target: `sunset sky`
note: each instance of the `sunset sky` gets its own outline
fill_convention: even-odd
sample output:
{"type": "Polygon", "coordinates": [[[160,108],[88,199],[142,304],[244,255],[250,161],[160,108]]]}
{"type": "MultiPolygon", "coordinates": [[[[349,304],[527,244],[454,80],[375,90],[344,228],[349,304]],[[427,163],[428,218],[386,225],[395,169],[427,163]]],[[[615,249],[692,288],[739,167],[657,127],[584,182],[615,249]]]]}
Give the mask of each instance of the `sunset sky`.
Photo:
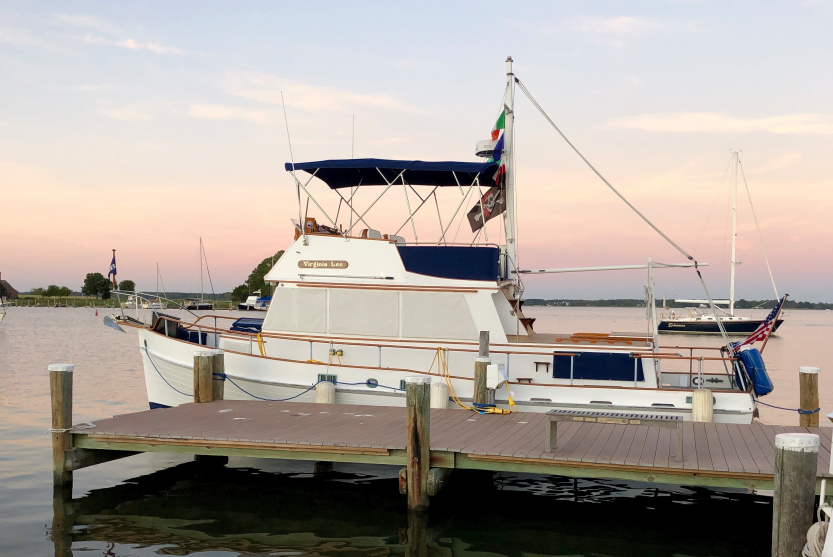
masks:
{"type": "MultiPolygon", "coordinates": [[[[351,122],[355,115],[355,157],[474,161],[474,142],[487,138],[501,105],[506,55],[514,57],[516,74],[565,133],[609,181],[674,240],[709,266],[703,271],[714,296],[728,295],[730,151],[738,148],[779,292],[800,300],[833,302],[833,44],[832,2],[425,2],[406,5],[389,2],[29,2],[6,0],[0,7],[0,273],[20,291],[53,283],[79,289],[87,272],[107,272],[112,247],[118,250],[119,279],[134,279],[140,289],[154,290],[157,261],[168,291],[199,290],[199,238],[203,237],[216,292],[224,292],[241,283],[260,260],[291,243],[297,205],[292,178],[282,168],[290,159],[281,101],[283,93],[296,162],[351,157],[351,122]]],[[[579,159],[518,90],[516,103],[519,258],[521,268],[635,264],[647,261],[681,262],[684,258],[634,215],[579,159]]],[[[525,297],[641,298],[644,272],[530,276],[525,297]]],[[[774,297],[742,180],[739,188],[738,299],[774,297]]],[[[393,233],[407,218],[403,190],[394,190],[367,216],[374,228],[393,233]]],[[[656,272],[657,293],[683,297],[703,296],[691,270],[665,270],[656,272]]],[[[428,206],[415,222],[420,240],[437,239],[439,224],[428,206]]],[[[450,187],[439,196],[445,224],[460,201],[460,193],[450,187]]],[[[311,191],[334,214],[338,200],[319,181],[311,191]]],[[[472,235],[463,222],[456,240],[470,242],[472,235]]],[[[364,207],[380,190],[371,190],[356,199],[364,207]]],[[[494,221],[489,240],[500,238],[494,221]]],[[[412,240],[410,223],[401,233],[412,240]]]]}

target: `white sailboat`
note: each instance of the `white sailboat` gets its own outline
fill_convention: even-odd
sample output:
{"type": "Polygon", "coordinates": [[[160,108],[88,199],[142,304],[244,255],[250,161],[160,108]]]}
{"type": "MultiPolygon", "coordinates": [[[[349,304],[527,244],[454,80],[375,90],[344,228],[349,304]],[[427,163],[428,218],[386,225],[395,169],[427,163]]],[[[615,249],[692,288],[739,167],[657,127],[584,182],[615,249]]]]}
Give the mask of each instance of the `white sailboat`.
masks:
{"type": "Polygon", "coordinates": [[[693,387],[706,380],[714,393],[714,421],[750,423],[756,408],[749,378],[736,359],[722,358],[716,350],[699,372],[663,370],[661,364],[686,358],[658,347],[653,293],[655,268],[692,267],[698,263],[664,264],[651,262],[635,265],[526,271],[517,268],[513,152],[514,96],[516,83],[543,113],[514,74],[511,57],[507,59],[504,107],[491,141],[478,143],[477,154],[495,157],[483,162],[433,162],[372,159],[332,160],[285,164],[294,181],[299,202],[299,218],[294,240],[264,279],[275,288],[264,320],[207,315],[175,321],[161,315],[149,326],[123,322],[137,329],[150,407],[174,406],[193,401],[193,352],[207,346],[225,350],[226,399],[314,401],[316,384],[325,380],[336,384],[336,402],[375,405],[404,405],[404,379],[415,374],[446,385],[461,405],[470,405],[474,394],[474,370],[481,333],[488,333],[491,364],[488,382],[498,408],[543,412],[553,409],[583,409],[675,415],[691,420],[693,387]],[[633,334],[545,333],[533,329],[534,318],[524,316],[522,273],[614,270],[642,269],[648,272],[646,332],[633,334]],[[405,191],[408,217],[399,229],[386,232],[371,228],[369,212],[387,191],[405,191]],[[434,197],[442,233],[428,244],[417,235],[415,216],[434,197]],[[333,220],[309,190],[314,178],[326,185],[349,214],[349,223],[333,220]],[[455,244],[446,237],[452,226],[467,219],[478,232],[472,243],[455,244]],[[452,216],[443,220],[436,194],[439,188],[460,197],[452,216]],[[502,215],[503,246],[488,240],[488,220],[502,215]],[[379,191],[367,208],[357,208],[352,192],[359,187],[379,191]],[[311,202],[323,227],[310,215],[303,215],[302,194],[311,202]],[[414,233],[413,243],[398,234],[406,228],[414,233]],[[420,204],[413,207],[407,192],[420,196],[420,204]],[[461,210],[467,202],[475,204],[466,216],[461,210]]]}
{"type": "MultiPolygon", "coordinates": [[[[720,313],[719,317],[713,311],[700,311],[696,309],[689,309],[686,315],[677,315],[675,311],[671,311],[667,319],[662,314],[658,329],[659,333],[698,334],[721,334],[718,317],[726,333],[736,335],[749,335],[760,326],[763,320],[735,315],[735,277],[736,267],[741,264],[736,257],[737,223],[737,203],[739,151],[732,151],[732,222],[729,300],[712,300],[720,313]],[[728,309],[719,308],[723,305],[728,309]]],[[[709,301],[704,299],[675,299],[676,303],[691,304],[705,308],[709,301]]],[[[764,256],[775,294],[776,303],[779,297],[765,251],[764,256]]],[[[773,333],[781,325],[783,319],[779,318],[774,321],[773,333]]],[[[757,217],[755,221],[757,228],[757,217]]]]}
{"type": "Polygon", "coordinates": [[[204,283],[203,266],[205,262],[205,253],[202,239],[201,236],[199,241],[200,259],[200,280],[201,284],[200,297],[199,299],[191,299],[187,300],[186,309],[189,310],[213,310],[214,306],[213,302],[204,299],[204,283]]]}

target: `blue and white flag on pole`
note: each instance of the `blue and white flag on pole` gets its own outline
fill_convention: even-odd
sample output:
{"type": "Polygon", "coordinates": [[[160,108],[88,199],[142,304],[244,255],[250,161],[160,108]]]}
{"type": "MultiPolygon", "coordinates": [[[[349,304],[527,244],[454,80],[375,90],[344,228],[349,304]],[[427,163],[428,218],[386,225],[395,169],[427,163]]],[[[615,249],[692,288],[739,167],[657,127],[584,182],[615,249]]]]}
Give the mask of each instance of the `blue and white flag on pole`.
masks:
{"type": "Polygon", "coordinates": [[[114,254],[109,268],[108,277],[112,275],[117,275],[116,266],[116,261],[115,256],[114,254]]]}

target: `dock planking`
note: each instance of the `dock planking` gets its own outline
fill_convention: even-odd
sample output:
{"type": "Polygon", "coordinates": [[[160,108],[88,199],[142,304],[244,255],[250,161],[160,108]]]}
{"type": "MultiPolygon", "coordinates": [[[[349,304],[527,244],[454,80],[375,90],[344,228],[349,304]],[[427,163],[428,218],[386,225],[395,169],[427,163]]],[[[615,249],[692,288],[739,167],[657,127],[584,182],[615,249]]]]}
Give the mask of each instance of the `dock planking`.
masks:
{"type": "MultiPolygon", "coordinates": [[[[472,468],[485,470],[528,472],[577,477],[603,478],[718,487],[771,488],[773,483],[774,435],[783,432],[814,432],[821,437],[817,478],[829,477],[831,428],[815,428],[685,422],[683,426],[683,459],[675,460],[675,432],[655,426],[587,423],[568,423],[559,429],[555,451],[545,452],[545,415],[538,413],[515,413],[508,415],[482,415],[457,409],[432,409],[430,437],[432,466],[443,468],[472,468]]],[[[307,403],[224,400],[121,415],[95,422],[93,429],[72,429],[73,446],[80,449],[223,455],[404,465],[406,448],[405,408],[307,403]]]]}

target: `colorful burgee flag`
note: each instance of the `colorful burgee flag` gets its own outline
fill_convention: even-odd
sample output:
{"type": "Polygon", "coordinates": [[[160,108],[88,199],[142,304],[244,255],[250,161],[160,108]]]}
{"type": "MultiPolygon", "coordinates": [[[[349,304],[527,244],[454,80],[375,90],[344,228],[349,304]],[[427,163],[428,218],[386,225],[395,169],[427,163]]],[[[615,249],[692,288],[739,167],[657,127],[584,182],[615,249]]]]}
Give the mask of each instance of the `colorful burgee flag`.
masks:
{"type": "Polygon", "coordinates": [[[116,261],[115,256],[114,254],[109,268],[108,277],[112,275],[116,275],[117,274],[116,267],[116,261]]]}
{"type": "Polygon", "coordinates": [[[485,222],[504,212],[506,209],[504,190],[501,186],[494,186],[488,190],[481,200],[471,209],[467,215],[472,231],[475,232],[484,226],[485,222]],[[485,219],[482,217],[485,213],[485,219]],[[481,201],[482,203],[482,212],[481,209],[481,201]]]}
{"type": "Polygon", "coordinates": [[[491,140],[493,141],[497,140],[500,134],[500,130],[505,129],[505,111],[506,110],[502,111],[493,128],[491,132],[491,140]]]}
{"type": "Polygon", "coordinates": [[[752,333],[743,341],[733,346],[736,354],[742,346],[749,345],[757,341],[763,341],[771,334],[775,325],[776,319],[779,314],[787,296],[785,295],[756,329],[753,333],[752,333]]]}

